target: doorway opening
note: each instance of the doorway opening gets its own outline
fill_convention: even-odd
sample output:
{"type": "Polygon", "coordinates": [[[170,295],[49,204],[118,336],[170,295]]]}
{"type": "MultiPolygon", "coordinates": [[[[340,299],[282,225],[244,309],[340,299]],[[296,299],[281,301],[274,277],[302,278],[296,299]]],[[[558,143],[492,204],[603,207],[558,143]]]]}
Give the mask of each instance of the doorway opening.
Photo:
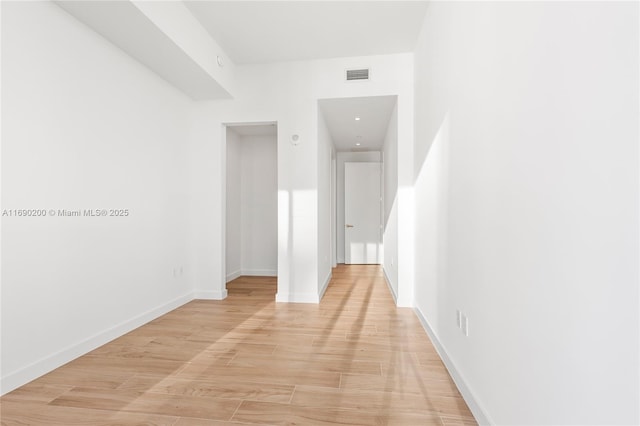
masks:
{"type": "MultiPolygon", "coordinates": [[[[277,123],[242,123],[226,125],[225,228],[225,253],[224,257],[225,281],[238,291],[237,287],[256,288],[261,282],[273,284],[277,275],[278,253],[277,226],[278,222],[277,181],[277,123]]],[[[275,289],[272,284],[267,287],[272,290],[275,298],[275,289]]]]}
{"type": "Polygon", "coordinates": [[[388,284],[393,288],[397,279],[397,230],[396,199],[398,176],[397,158],[398,126],[397,95],[344,98],[319,99],[319,108],[336,152],[334,169],[335,197],[332,201],[335,224],[332,237],[336,264],[382,264],[388,284]]]}

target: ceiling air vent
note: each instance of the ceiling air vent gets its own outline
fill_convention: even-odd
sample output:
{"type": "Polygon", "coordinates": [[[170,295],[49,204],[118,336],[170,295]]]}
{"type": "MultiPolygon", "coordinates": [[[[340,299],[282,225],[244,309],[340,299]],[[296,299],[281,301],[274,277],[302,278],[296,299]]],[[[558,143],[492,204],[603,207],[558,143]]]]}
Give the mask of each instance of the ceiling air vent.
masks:
{"type": "Polygon", "coordinates": [[[369,80],[369,69],[355,69],[351,70],[347,70],[346,73],[346,80],[349,81],[356,81],[369,80]]]}

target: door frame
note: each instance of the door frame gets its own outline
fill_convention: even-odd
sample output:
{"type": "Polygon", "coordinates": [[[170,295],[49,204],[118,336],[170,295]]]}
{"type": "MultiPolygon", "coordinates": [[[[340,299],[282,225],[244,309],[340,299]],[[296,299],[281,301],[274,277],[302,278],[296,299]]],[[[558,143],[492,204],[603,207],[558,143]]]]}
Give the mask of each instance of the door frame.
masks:
{"type": "MultiPolygon", "coordinates": [[[[227,285],[226,256],[227,243],[226,238],[227,214],[227,140],[227,127],[270,125],[274,125],[278,127],[278,121],[252,121],[250,122],[224,122],[221,126],[222,157],[220,161],[221,165],[221,237],[222,241],[221,252],[221,282],[224,283],[223,288],[224,299],[227,294],[226,283],[227,285]]],[[[277,162],[275,167],[278,167],[277,162]]]]}

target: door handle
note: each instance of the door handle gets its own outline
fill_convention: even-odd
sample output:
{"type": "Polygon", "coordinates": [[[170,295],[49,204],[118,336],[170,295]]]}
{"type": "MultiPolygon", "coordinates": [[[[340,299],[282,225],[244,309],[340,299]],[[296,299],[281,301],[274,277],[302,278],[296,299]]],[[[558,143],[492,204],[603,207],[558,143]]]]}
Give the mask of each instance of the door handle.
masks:
{"type": "Polygon", "coordinates": [[[355,225],[346,224],[345,227],[348,228],[353,228],[354,226],[355,225]]]}

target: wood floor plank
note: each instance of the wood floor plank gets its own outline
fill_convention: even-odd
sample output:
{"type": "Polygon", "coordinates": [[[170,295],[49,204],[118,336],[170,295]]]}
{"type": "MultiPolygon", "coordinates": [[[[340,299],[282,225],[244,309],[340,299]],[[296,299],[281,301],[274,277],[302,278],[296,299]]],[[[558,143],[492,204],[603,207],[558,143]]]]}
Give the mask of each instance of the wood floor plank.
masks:
{"type": "Polygon", "coordinates": [[[66,385],[54,385],[44,384],[38,381],[35,381],[21,387],[7,394],[2,397],[2,402],[9,401],[18,402],[22,401],[27,402],[33,402],[48,403],[73,388],[72,386],[66,385]]]}
{"type": "Polygon", "coordinates": [[[206,418],[218,420],[229,420],[238,407],[241,401],[197,396],[181,396],[148,392],[143,393],[139,392],[121,390],[114,392],[102,389],[80,388],[75,388],[50,402],[50,405],[116,411],[124,411],[175,416],[206,418]]]}
{"type": "Polygon", "coordinates": [[[474,419],[445,416],[441,416],[441,420],[443,424],[443,426],[473,426],[477,425],[477,424],[474,419]]]}
{"type": "MultiPolygon", "coordinates": [[[[248,425],[255,426],[255,424],[248,423],[235,421],[221,421],[204,419],[192,418],[179,418],[173,426],[237,426],[248,425]]],[[[266,423],[260,423],[261,426],[273,426],[266,423]]]]}
{"type": "Polygon", "coordinates": [[[246,425],[402,425],[470,426],[476,423],[413,311],[395,307],[379,266],[342,266],[333,270],[333,278],[320,305],[275,303],[276,279],[272,277],[242,277],[227,284],[229,296],[224,300],[195,300],[87,354],[0,398],[1,425],[94,426],[119,425],[199,426],[246,425]]]}
{"type": "Polygon", "coordinates": [[[401,376],[381,376],[350,374],[342,374],[340,385],[340,389],[367,390],[372,390],[382,392],[395,392],[421,394],[437,394],[445,396],[459,396],[459,393],[454,383],[450,380],[426,380],[421,377],[401,376]]]}
{"type": "Polygon", "coordinates": [[[177,422],[178,417],[153,414],[145,414],[117,411],[96,410],[84,408],[62,407],[48,405],[28,403],[18,403],[7,401],[0,401],[1,421],[1,426],[172,426],[177,422]]]}
{"type": "Polygon", "coordinates": [[[429,414],[411,413],[401,414],[397,413],[389,414],[375,414],[365,410],[356,410],[329,408],[319,408],[302,407],[294,405],[268,403],[260,402],[250,402],[244,401],[231,420],[255,424],[267,424],[291,426],[296,425],[307,425],[312,426],[325,425],[348,425],[352,426],[389,425],[422,425],[426,426],[433,425],[441,426],[440,416],[429,414]]]}
{"type": "Polygon", "coordinates": [[[166,345],[153,341],[141,347],[135,346],[107,346],[91,352],[91,355],[111,358],[140,359],[153,359],[171,361],[187,362],[197,356],[204,351],[208,350],[208,346],[202,345],[195,345],[187,340],[181,339],[184,344],[181,346],[174,346],[166,345]]]}
{"type": "Polygon", "coordinates": [[[233,400],[194,396],[185,396],[165,395],[150,393],[144,393],[141,397],[130,403],[125,409],[127,411],[174,416],[204,418],[216,420],[228,420],[235,412],[240,404],[240,400],[233,400]]]}
{"type": "Polygon", "coordinates": [[[295,385],[283,385],[232,381],[224,382],[214,382],[210,380],[196,380],[173,377],[139,375],[124,383],[119,389],[183,396],[199,396],[220,398],[288,403],[294,391],[295,385]]]}
{"type": "Polygon", "coordinates": [[[303,384],[315,386],[338,387],[340,382],[340,373],[317,370],[314,365],[306,369],[299,369],[275,370],[262,367],[216,366],[211,367],[196,365],[191,365],[184,368],[180,373],[180,377],[189,379],[204,380],[213,377],[218,379],[230,381],[267,383],[290,385],[303,384]]]}
{"type": "Polygon", "coordinates": [[[317,350],[325,350],[328,348],[340,349],[348,353],[362,351],[393,351],[416,352],[430,351],[426,343],[418,343],[397,347],[389,343],[364,339],[347,341],[348,340],[326,339],[315,338],[312,345],[317,350]]]}
{"type": "Polygon", "coordinates": [[[181,347],[181,345],[198,344],[202,346],[201,342],[206,342],[206,347],[204,350],[208,352],[235,353],[245,352],[255,354],[272,354],[277,345],[273,344],[251,343],[233,343],[216,341],[212,341],[202,336],[195,335],[197,336],[190,336],[185,339],[175,339],[170,337],[164,338],[158,338],[148,344],[149,347],[155,343],[162,345],[181,347]]]}
{"type": "Polygon", "coordinates": [[[345,372],[350,372],[360,374],[368,374],[381,375],[381,367],[379,362],[371,361],[362,361],[350,359],[346,357],[320,357],[288,356],[290,357],[272,356],[267,357],[247,354],[238,354],[229,362],[229,366],[247,367],[270,368],[277,370],[296,369],[305,369],[311,364],[315,370],[340,373],[345,372]]]}
{"type": "Polygon", "coordinates": [[[344,358],[361,361],[373,361],[385,364],[393,361],[393,359],[404,356],[414,356],[414,352],[405,352],[395,351],[387,349],[381,350],[352,347],[348,345],[330,346],[332,345],[316,346],[298,346],[278,345],[272,354],[279,357],[288,358],[294,356],[306,355],[314,360],[316,359],[321,360],[325,359],[344,358]]]}
{"type": "Polygon", "coordinates": [[[417,413],[437,417],[440,413],[461,418],[472,418],[471,413],[461,397],[452,397],[435,394],[408,393],[392,391],[351,390],[297,386],[290,404],[306,407],[323,408],[344,408],[356,410],[365,410],[379,414],[406,414],[417,413]]]}
{"type": "Polygon", "coordinates": [[[100,371],[120,373],[129,372],[137,373],[162,374],[170,374],[177,371],[183,367],[183,362],[160,359],[150,357],[142,359],[140,358],[126,358],[91,355],[85,355],[73,361],[73,367],[91,371],[100,371]]]}
{"type": "Polygon", "coordinates": [[[143,392],[118,390],[117,392],[108,389],[88,388],[76,387],[53,400],[47,405],[104,410],[119,411],[123,410],[128,406],[130,402],[134,401],[143,395],[143,392]]]}
{"type": "Polygon", "coordinates": [[[37,379],[35,382],[39,384],[60,385],[64,385],[73,387],[78,386],[82,386],[100,388],[115,389],[135,374],[135,371],[108,371],[97,369],[86,369],[77,365],[73,361],[37,379]]]}
{"type": "Polygon", "coordinates": [[[238,343],[270,344],[307,345],[312,345],[315,336],[310,335],[293,335],[289,334],[284,331],[257,334],[253,331],[235,331],[226,334],[226,335],[218,340],[219,342],[238,343]]]}

